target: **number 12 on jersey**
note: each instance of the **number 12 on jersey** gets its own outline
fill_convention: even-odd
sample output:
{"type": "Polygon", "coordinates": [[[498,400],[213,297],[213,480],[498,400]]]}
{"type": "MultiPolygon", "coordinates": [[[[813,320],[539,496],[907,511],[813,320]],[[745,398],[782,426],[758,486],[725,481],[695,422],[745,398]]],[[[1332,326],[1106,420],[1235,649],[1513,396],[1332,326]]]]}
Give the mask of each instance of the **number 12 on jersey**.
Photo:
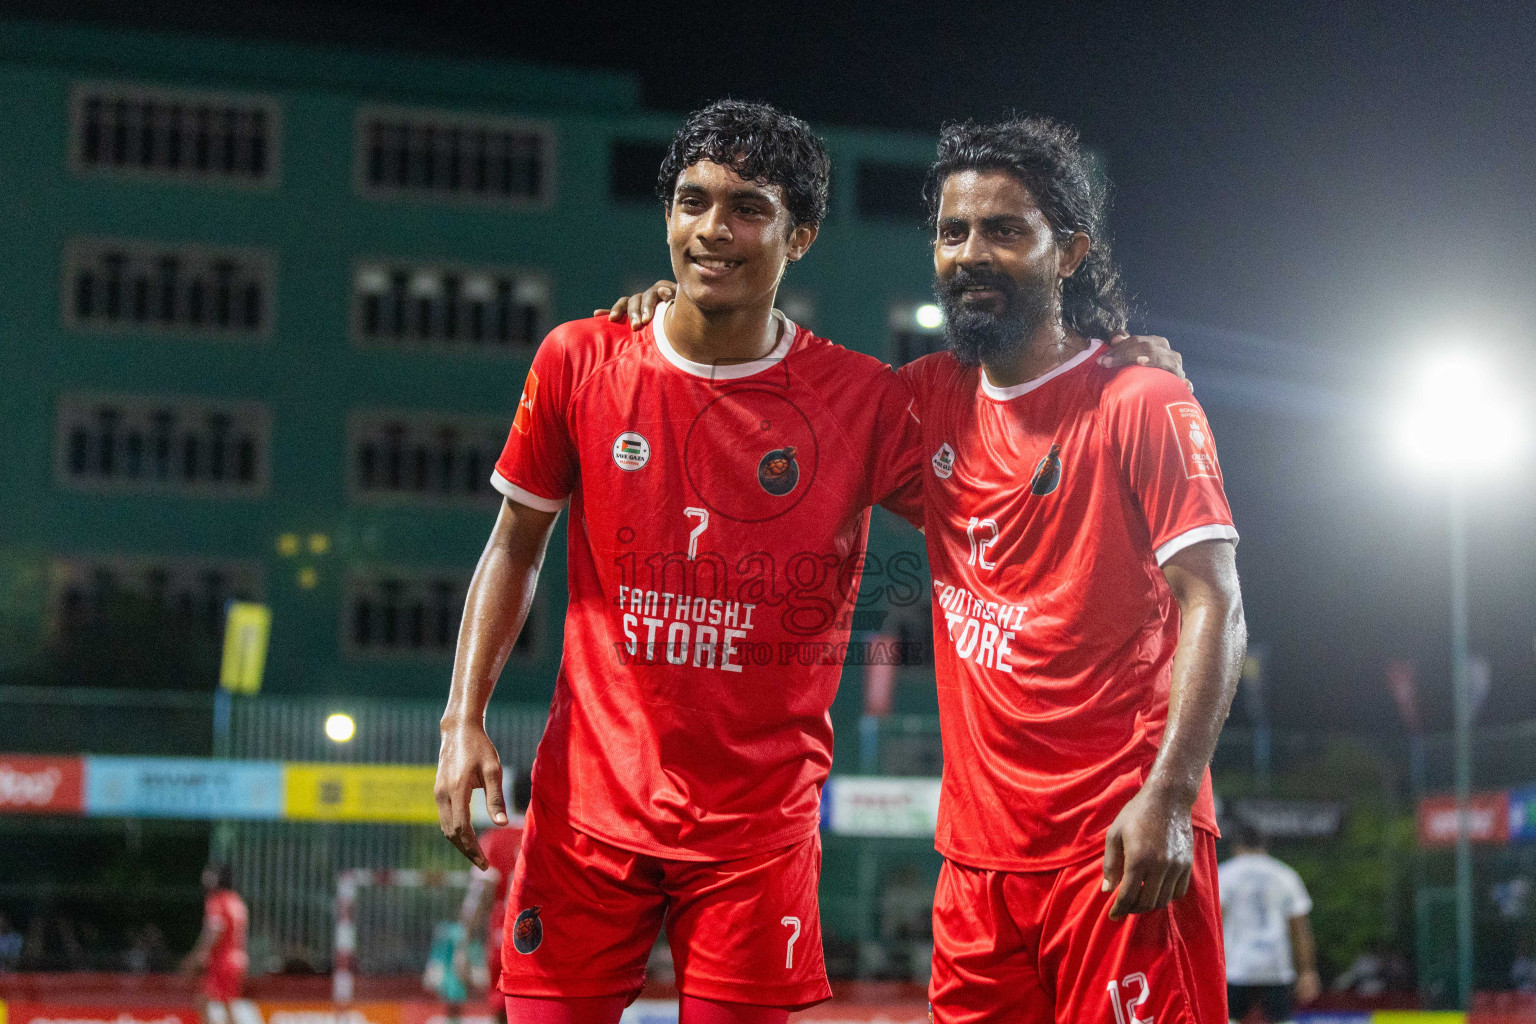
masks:
{"type": "Polygon", "coordinates": [[[989,550],[997,541],[999,534],[998,523],[993,519],[980,519],[973,517],[969,520],[967,531],[970,547],[970,555],[966,564],[990,570],[996,568],[995,563],[988,559],[989,550]]]}

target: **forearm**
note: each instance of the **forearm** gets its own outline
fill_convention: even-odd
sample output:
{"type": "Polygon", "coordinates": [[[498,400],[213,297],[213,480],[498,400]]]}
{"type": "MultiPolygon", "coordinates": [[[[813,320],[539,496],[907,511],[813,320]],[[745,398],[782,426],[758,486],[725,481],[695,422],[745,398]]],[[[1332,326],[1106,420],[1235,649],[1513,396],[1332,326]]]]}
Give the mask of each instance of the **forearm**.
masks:
{"type": "MultiPolygon", "coordinates": [[[[496,682],[527,619],[543,558],[547,532],[533,544],[500,521],[482,554],[469,588],[459,633],[449,697],[441,724],[444,731],[469,723],[481,723],[496,682]]],[[[514,509],[511,516],[522,514],[514,509]]]]}
{"type": "Polygon", "coordinates": [[[478,935],[484,924],[490,905],[491,887],[477,877],[471,884],[470,889],[461,905],[460,924],[464,927],[466,938],[472,938],[478,935]]]}
{"type": "Polygon", "coordinates": [[[1182,624],[1172,668],[1168,716],[1161,746],[1145,785],[1186,806],[1193,806],[1233,699],[1246,646],[1246,624],[1233,570],[1231,586],[1208,586],[1208,580],[1177,579],[1174,572],[1169,573],[1181,606],[1182,624]]]}
{"type": "Polygon", "coordinates": [[[1291,918],[1290,928],[1295,969],[1300,976],[1316,971],[1316,955],[1314,938],[1307,917],[1291,918]]]}

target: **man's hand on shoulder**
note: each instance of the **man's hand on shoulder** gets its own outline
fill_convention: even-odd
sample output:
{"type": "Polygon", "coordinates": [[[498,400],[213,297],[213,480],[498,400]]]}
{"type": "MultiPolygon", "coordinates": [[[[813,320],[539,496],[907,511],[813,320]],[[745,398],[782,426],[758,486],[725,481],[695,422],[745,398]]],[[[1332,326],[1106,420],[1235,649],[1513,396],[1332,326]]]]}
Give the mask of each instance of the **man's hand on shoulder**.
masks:
{"type": "Polygon", "coordinates": [[[628,317],[631,328],[637,330],[652,320],[659,304],[676,297],[676,284],[668,280],[659,280],[643,292],[620,298],[608,309],[594,309],[594,316],[607,315],[610,321],[617,323],[628,317]]]}
{"type": "Polygon", "coordinates": [[[1102,892],[1116,891],[1108,912],[1111,920],[1122,920],[1126,915],[1160,910],[1187,893],[1193,870],[1193,832],[1190,803],[1145,786],[1124,807],[1107,832],[1102,892]]]}
{"type": "Polygon", "coordinates": [[[1099,364],[1106,367],[1119,367],[1135,365],[1164,370],[1184,380],[1187,387],[1193,393],[1193,386],[1184,373],[1181,354],[1172,348],[1168,340],[1162,336],[1138,335],[1119,333],[1110,338],[1107,352],[1098,359],[1099,364]]]}

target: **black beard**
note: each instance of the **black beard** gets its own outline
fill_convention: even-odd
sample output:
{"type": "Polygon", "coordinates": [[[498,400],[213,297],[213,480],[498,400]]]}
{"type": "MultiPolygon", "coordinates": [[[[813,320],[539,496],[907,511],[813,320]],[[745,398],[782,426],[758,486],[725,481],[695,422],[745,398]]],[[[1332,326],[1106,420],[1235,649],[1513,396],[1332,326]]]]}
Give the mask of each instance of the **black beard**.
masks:
{"type": "Polygon", "coordinates": [[[1012,278],[995,271],[961,269],[948,279],[934,278],[934,293],[944,313],[944,326],[947,348],[961,364],[971,366],[1003,361],[1015,355],[1025,346],[1036,329],[1058,315],[1049,285],[1021,285],[1012,278]],[[994,288],[1002,298],[1002,310],[979,309],[965,303],[962,297],[965,290],[974,287],[994,288]]]}

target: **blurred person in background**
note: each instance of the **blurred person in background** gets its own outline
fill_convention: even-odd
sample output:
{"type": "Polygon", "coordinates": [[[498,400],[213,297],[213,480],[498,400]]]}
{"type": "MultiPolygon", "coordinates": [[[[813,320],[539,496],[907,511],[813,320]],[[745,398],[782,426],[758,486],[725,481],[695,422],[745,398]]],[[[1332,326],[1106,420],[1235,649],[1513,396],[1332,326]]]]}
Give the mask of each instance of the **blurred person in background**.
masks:
{"type": "Polygon", "coordinates": [[[1270,1024],[1292,1021],[1292,1000],[1306,1005],[1317,997],[1321,989],[1315,958],[1315,944],[1308,917],[1313,903],[1297,872],[1268,854],[1266,838],[1257,827],[1243,821],[1234,832],[1234,855],[1218,867],[1228,983],[1229,1019],[1243,1022],[1256,1005],[1270,1024]]]}
{"type": "Polygon", "coordinates": [[[126,970],[135,974],[158,973],[164,970],[169,957],[168,949],[161,929],[155,923],[149,923],[132,932],[129,948],[124,952],[124,965],[126,970]]]}
{"type": "Polygon", "coordinates": [[[496,1015],[505,1017],[505,999],[499,988],[505,933],[505,913],[511,878],[521,850],[524,819],[531,797],[531,772],[523,771],[512,783],[509,802],[511,811],[507,824],[483,833],[478,842],[490,866],[484,869],[476,868],[462,907],[460,919],[467,941],[482,940],[487,968],[484,980],[476,984],[467,944],[462,944],[454,951],[453,970],[467,989],[483,989],[496,1015]]]}
{"type": "Polygon", "coordinates": [[[1529,943],[1523,939],[1519,944],[1517,955],[1510,968],[1509,976],[1512,989],[1523,994],[1536,994],[1536,958],[1532,957],[1529,943]]]}
{"type": "Polygon", "coordinates": [[[24,937],[13,928],[8,918],[4,913],[0,913],[0,972],[11,972],[18,969],[24,944],[24,937]]]}
{"type": "Polygon", "coordinates": [[[246,905],[233,888],[232,872],[228,864],[210,864],[203,870],[201,878],[205,893],[204,915],[202,928],[196,943],[182,963],[182,973],[189,975],[202,972],[199,1004],[204,1020],[214,1024],[220,1024],[228,1020],[225,1002],[240,997],[248,967],[247,941],[248,915],[246,905]]]}

